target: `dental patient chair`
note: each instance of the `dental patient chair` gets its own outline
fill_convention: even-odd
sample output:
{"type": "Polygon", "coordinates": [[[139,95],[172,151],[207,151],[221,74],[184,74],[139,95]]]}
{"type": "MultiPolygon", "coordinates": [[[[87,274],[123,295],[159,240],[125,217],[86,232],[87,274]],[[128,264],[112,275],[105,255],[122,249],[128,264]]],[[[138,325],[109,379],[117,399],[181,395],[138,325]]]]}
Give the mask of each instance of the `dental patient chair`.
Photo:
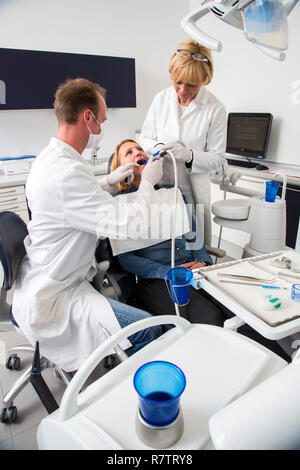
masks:
{"type": "Polygon", "coordinates": [[[105,296],[119,301],[125,303],[132,303],[136,287],[136,276],[125,271],[119,263],[116,257],[113,256],[112,250],[110,245],[109,238],[99,240],[96,250],[95,255],[97,263],[97,273],[92,282],[94,288],[105,296]]]}
{"type": "MultiPolygon", "coordinates": [[[[0,331],[20,330],[13,316],[12,310],[6,302],[6,293],[12,288],[17,277],[18,271],[22,261],[26,253],[23,241],[28,233],[26,225],[22,219],[16,214],[11,211],[0,212],[0,260],[3,270],[4,276],[3,285],[1,289],[0,304],[0,331]]],[[[32,366],[30,365],[19,378],[10,390],[5,395],[2,402],[3,407],[0,416],[0,422],[6,424],[17,421],[17,409],[14,405],[14,400],[20,393],[26,385],[30,382],[32,366]]],[[[17,354],[22,352],[34,354],[36,348],[28,344],[14,347],[8,351],[8,358],[6,364],[6,368],[10,370],[18,370],[21,366],[21,361],[17,354]]],[[[45,358],[41,356],[40,361],[41,371],[50,368],[54,369],[56,375],[60,376],[66,385],[70,382],[71,378],[67,373],[45,358]]]]}

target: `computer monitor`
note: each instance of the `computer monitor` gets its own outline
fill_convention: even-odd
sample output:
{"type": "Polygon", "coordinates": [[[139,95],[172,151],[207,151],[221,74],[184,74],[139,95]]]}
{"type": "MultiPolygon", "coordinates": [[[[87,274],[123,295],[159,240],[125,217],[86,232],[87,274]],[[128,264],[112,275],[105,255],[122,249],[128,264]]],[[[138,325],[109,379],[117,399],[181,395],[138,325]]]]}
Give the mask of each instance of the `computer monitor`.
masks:
{"type": "Polygon", "coordinates": [[[231,154],[243,156],[247,158],[253,158],[261,160],[266,158],[267,151],[273,116],[269,113],[229,113],[227,125],[227,145],[226,152],[231,154]]]}

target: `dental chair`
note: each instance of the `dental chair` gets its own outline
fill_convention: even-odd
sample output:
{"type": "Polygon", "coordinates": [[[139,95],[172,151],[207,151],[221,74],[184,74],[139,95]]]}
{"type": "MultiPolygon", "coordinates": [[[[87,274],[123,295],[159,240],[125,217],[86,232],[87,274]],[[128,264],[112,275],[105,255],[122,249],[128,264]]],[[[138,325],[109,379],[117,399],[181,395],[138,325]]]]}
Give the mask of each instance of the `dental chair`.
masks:
{"type": "Polygon", "coordinates": [[[99,240],[96,250],[95,255],[97,263],[97,273],[92,282],[94,288],[105,296],[122,302],[131,304],[133,301],[136,285],[136,276],[125,271],[119,263],[116,257],[113,256],[112,250],[110,245],[109,238],[99,240]]]}
{"type": "MultiPolygon", "coordinates": [[[[0,331],[20,330],[13,316],[12,310],[6,302],[6,293],[12,288],[17,277],[18,271],[22,261],[26,253],[23,241],[28,233],[25,222],[16,214],[10,211],[0,212],[0,261],[3,269],[4,277],[0,298],[0,331]]],[[[2,408],[0,416],[0,422],[6,424],[17,421],[17,409],[13,402],[23,389],[30,381],[32,366],[30,365],[18,379],[11,389],[7,392],[2,401],[2,408]]],[[[8,358],[6,364],[6,368],[10,370],[19,370],[21,367],[21,361],[17,354],[22,352],[34,354],[36,348],[28,344],[13,347],[8,352],[8,358]]],[[[42,356],[40,360],[41,371],[50,368],[54,370],[55,374],[61,378],[67,386],[71,379],[70,375],[42,356]]]]}

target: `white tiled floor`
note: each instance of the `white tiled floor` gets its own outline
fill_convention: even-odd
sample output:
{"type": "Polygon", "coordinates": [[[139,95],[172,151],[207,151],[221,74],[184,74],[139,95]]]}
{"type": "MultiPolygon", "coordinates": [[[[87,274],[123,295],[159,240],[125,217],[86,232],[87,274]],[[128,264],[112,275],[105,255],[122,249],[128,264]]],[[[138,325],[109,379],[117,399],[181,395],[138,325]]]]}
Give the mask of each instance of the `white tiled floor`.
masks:
{"type": "MultiPolygon", "coordinates": [[[[0,450],[37,450],[36,432],[39,424],[42,419],[47,416],[47,412],[36,393],[30,382],[21,392],[19,396],[13,401],[18,410],[18,417],[16,422],[12,424],[6,424],[0,423],[0,450]]],[[[8,391],[25,369],[31,365],[32,359],[32,355],[23,353],[18,356],[21,358],[21,369],[18,371],[13,371],[6,369],[5,362],[2,353],[0,356],[0,396],[1,402],[4,395],[8,391]]],[[[49,369],[42,372],[43,377],[55,398],[59,405],[65,389],[65,386],[61,380],[54,376],[53,370],[49,369]]],[[[0,345],[2,340],[6,346],[6,350],[15,345],[28,344],[26,338],[15,331],[0,334],[0,345]]],[[[99,378],[105,371],[102,363],[92,378],[99,378]]]]}

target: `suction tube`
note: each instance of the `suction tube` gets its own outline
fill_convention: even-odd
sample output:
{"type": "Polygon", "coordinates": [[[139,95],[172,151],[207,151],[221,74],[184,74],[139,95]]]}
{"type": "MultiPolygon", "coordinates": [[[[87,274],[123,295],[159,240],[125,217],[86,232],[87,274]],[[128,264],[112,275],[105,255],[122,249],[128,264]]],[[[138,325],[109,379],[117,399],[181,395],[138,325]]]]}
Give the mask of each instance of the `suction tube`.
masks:
{"type": "MultiPolygon", "coordinates": [[[[170,150],[163,150],[160,154],[161,157],[165,156],[167,153],[171,156],[173,164],[174,170],[174,176],[175,198],[175,209],[174,214],[172,231],[171,246],[171,268],[175,268],[175,231],[176,215],[177,211],[178,195],[178,172],[176,160],[173,154],[170,150]]],[[[178,316],[180,316],[179,308],[177,303],[174,303],[176,314],[178,316]]]]}

